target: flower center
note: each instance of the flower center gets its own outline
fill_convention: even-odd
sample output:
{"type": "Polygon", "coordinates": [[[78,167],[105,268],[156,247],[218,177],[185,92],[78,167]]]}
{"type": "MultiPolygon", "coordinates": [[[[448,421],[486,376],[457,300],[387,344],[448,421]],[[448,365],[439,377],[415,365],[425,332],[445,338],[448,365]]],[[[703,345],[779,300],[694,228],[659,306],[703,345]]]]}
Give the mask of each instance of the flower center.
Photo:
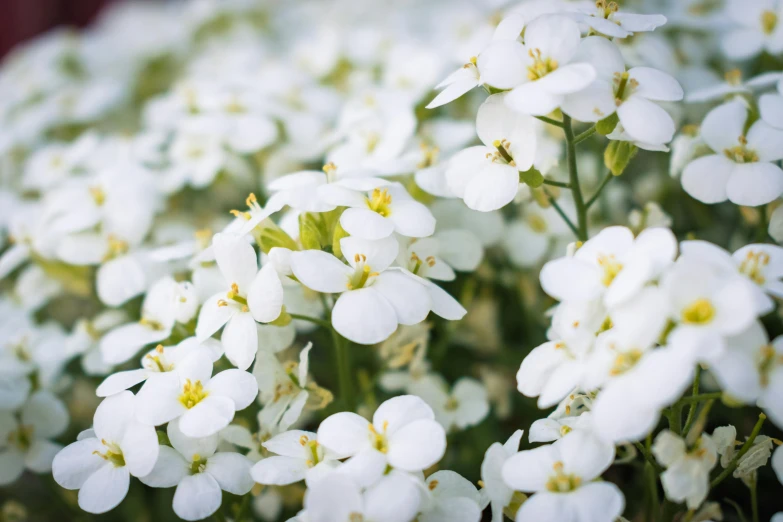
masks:
{"type": "Polygon", "coordinates": [[[147,354],[145,357],[145,367],[150,370],[156,372],[167,372],[173,370],[174,366],[173,364],[165,362],[164,352],[164,348],[162,344],[158,344],[155,349],[155,354],[147,354]]]}
{"type": "Polygon", "coordinates": [[[366,286],[370,277],[378,276],[379,272],[372,272],[370,266],[366,262],[366,255],[357,253],[354,257],[355,265],[354,273],[350,276],[346,286],[350,290],[354,290],[362,288],[366,286]]]}
{"type": "Polygon", "coordinates": [[[388,441],[386,436],[386,432],[388,427],[388,421],[383,421],[383,431],[379,434],[371,422],[368,427],[370,434],[370,439],[372,447],[382,453],[387,453],[388,449],[388,441]]]}
{"type": "Polygon", "coordinates": [[[619,10],[619,7],[617,3],[613,1],[607,3],[606,0],[597,0],[595,4],[603,18],[608,19],[611,15],[619,10]]]}
{"type": "Polygon", "coordinates": [[[299,443],[304,447],[310,452],[310,458],[306,461],[306,465],[311,468],[321,462],[323,458],[323,451],[317,441],[318,440],[310,440],[305,434],[300,437],[299,443]]]}
{"type": "Polygon", "coordinates": [[[246,204],[250,211],[241,211],[234,209],[229,212],[236,217],[241,217],[249,222],[254,214],[259,214],[263,210],[261,206],[257,203],[257,198],[254,193],[250,193],[246,199],[246,204]]]}
{"type": "Polygon", "coordinates": [[[190,471],[191,475],[201,473],[205,471],[207,463],[207,459],[203,459],[199,454],[194,454],[190,467],[190,471]]]}
{"type": "Polygon", "coordinates": [[[610,371],[610,375],[616,376],[626,372],[635,366],[638,361],[640,360],[643,354],[641,350],[637,349],[633,349],[629,351],[620,353],[616,357],[613,365],[610,371]]]}
{"type": "Polygon", "coordinates": [[[186,379],[181,395],[179,396],[179,400],[187,409],[191,409],[208,396],[208,392],[203,389],[203,385],[199,379],[193,384],[190,379],[186,379]]]}
{"type": "Polygon", "coordinates": [[[580,486],[582,481],[581,478],[573,474],[566,474],[563,470],[563,463],[559,461],[553,465],[554,473],[549,479],[546,484],[547,490],[558,493],[563,493],[572,491],[576,489],[580,486]]]}
{"type": "Polygon", "coordinates": [[[102,259],[103,262],[105,262],[123,255],[129,251],[129,246],[127,242],[112,235],[109,235],[107,239],[107,249],[102,259]]]}
{"type": "Polygon", "coordinates": [[[417,168],[422,169],[432,166],[437,163],[438,156],[440,151],[437,146],[430,145],[426,143],[421,143],[420,147],[421,151],[422,157],[421,161],[417,164],[417,168]]]}
{"type": "Polygon", "coordinates": [[[541,234],[547,233],[548,228],[547,224],[543,217],[539,215],[535,214],[529,214],[526,218],[527,223],[534,232],[541,234]]]}
{"type": "Polygon", "coordinates": [[[428,256],[423,262],[421,259],[415,252],[412,252],[410,258],[410,271],[414,274],[418,275],[420,271],[424,264],[430,267],[434,267],[436,263],[436,260],[434,256],[428,256]]]}
{"type": "Polygon", "coordinates": [[[139,321],[139,325],[140,324],[149,328],[156,331],[160,331],[164,329],[163,324],[158,321],[153,319],[149,319],[143,316],[139,321]]]}
{"type": "Polygon", "coordinates": [[[456,411],[459,406],[459,402],[456,398],[452,397],[449,397],[446,402],[445,407],[446,411],[456,411]]]}
{"type": "Polygon", "coordinates": [[[745,136],[738,137],[739,145],[731,148],[724,149],[725,156],[737,163],[747,163],[760,161],[756,152],[747,148],[747,140],[745,136]]]}
{"type": "Polygon", "coordinates": [[[749,251],[746,257],[740,265],[739,270],[740,272],[748,277],[757,284],[762,285],[766,282],[766,278],[764,276],[764,267],[769,264],[770,258],[768,254],[764,252],[759,252],[749,251]]]}
{"type": "MultiPolygon", "coordinates": [[[[226,295],[227,299],[239,304],[242,312],[248,312],[249,310],[247,303],[247,299],[241,296],[237,283],[232,283],[230,289],[226,295]]],[[[221,299],[217,303],[219,307],[229,306],[229,302],[225,300],[221,299]]]]}
{"type": "Polygon", "coordinates": [[[8,436],[8,444],[24,452],[29,449],[33,441],[33,437],[34,427],[30,425],[20,425],[16,431],[12,431],[8,436]]]}
{"type": "Polygon", "coordinates": [[[614,255],[606,255],[600,254],[597,259],[599,265],[603,270],[603,275],[602,282],[606,287],[610,286],[614,279],[620,272],[623,268],[623,264],[617,261],[614,255]]]}
{"type": "Polygon", "coordinates": [[[106,194],[100,186],[93,186],[88,189],[93,199],[94,203],[98,206],[102,206],[105,202],[106,198],[106,194]]]}
{"type": "Polygon", "coordinates": [[[730,85],[735,86],[739,86],[742,82],[742,74],[740,70],[735,68],[726,72],[724,76],[726,81],[730,85]]]}
{"type": "Polygon", "coordinates": [[[368,208],[384,217],[388,217],[391,213],[391,208],[392,198],[387,189],[381,189],[377,188],[372,191],[370,198],[366,199],[366,201],[368,208]]]}
{"type": "Polygon", "coordinates": [[[700,298],[693,302],[682,311],[682,322],[686,324],[703,325],[710,323],[715,315],[715,309],[712,303],[707,298],[700,298]]]}
{"type": "Polygon", "coordinates": [[[636,89],[639,85],[638,81],[629,77],[628,71],[620,73],[615,73],[613,79],[615,95],[615,102],[617,106],[621,105],[623,101],[627,99],[636,89]]]}
{"type": "Polygon", "coordinates": [[[762,31],[767,35],[771,35],[776,28],[778,21],[778,17],[776,13],[772,11],[766,10],[761,15],[761,23],[762,31]]]}
{"type": "Polygon", "coordinates": [[[528,67],[528,79],[534,81],[542,78],[558,68],[558,62],[551,58],[542,58],[540,49],[537,48],[529,50],[529,55],[533,60],[533,64],[528,67]]]}
{"type": "Polygon", "coordinates": [[[770,376],[777,367],[783,365],[783,355],[778,355],[772,345],[767,344],[761,348],[757,357],[757,366],[760,377],[760,383],[765,389],[769,384],[770,380],[770,376]]]}
{"type": "Polygon", "coordinates": [[[101,439],[101,443],[106,447],[106,451],[103,453],[97,450],[92,453],[95,454],[107,461],[111,463],[116,467],[122,467],[126,465],[122,451],[118,445],[111,442],[101,439]]]}

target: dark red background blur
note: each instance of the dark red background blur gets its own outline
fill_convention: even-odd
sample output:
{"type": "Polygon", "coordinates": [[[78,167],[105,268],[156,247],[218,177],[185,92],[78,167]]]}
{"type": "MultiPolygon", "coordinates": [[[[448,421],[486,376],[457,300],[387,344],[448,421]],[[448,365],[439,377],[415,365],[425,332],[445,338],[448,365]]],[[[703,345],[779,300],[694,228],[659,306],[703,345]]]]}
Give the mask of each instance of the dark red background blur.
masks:
{"type": "Polygon", "coordinates": [[[15,44],[29,39],[47,30],[59,25],[84,26],[92,20],[103,6],[113,0],[0,0],[0,56],[4,56],[15,44]]]}

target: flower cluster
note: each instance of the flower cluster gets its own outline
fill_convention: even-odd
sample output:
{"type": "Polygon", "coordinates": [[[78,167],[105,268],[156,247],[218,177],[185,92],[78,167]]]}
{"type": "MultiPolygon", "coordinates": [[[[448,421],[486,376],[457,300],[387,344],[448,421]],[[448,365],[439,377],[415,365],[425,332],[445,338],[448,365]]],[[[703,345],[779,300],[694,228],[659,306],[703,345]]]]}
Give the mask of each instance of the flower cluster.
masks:
{"type": "MultiPolygon", "coordinates": [[[[162,502],[140,502],[134,491],[168,502],[180,520],[289,520],[294,522],[613,522],[723,520],[723,509],[752,512],[754,522],[774,508],[773,491],[783,482],[783,3],[776,0],[636,2],[633,10],[609,1],[527,0],[478,4],[436,0],[428,3],[196,0],[182,4],[121,3],[81,33],[56,30],[16,49],[0,64],[0,485],[19,492],[49,473],[58,486],[53,495],[69,509],[104,514],[124,502],[132,519],[163,520],[162,502]]],[[[6,502],[0,518],[46,508],[6,502]]]]}

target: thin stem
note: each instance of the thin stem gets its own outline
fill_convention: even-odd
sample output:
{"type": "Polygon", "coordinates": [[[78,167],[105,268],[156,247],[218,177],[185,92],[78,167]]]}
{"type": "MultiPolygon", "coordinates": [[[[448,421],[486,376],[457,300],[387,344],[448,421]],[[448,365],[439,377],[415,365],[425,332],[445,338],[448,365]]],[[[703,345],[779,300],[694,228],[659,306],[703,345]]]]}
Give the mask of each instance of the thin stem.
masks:
{"type": "Polygon", "coordinates": [[[750,436],[746,441],[738,453],[734,457],[724,471],[711,482],[710,487],[712,489],[718,485],[726,478],[733,473],[737,466],[739,461],[750,449],[760,431],[763,424],[766,419],[766,415],[761,413],[757,422],[752,431],[750,436]]]}
{"type": "Polygon", "coordinates": [[[681,410],[682,406],[677,403],[675,403],[669,410],[667,417],[669,425],[669,429],[674,433],[678,435],[682,434],[682,427],[681,410]]]}
{"type": "Polygon", "coordinates": [[[645,467],[645,471],[647,476],[650,499],[650,513],[649,522],[658,522],[660,515],[660,502],[657,483],[657,479],[658,473],[655,466],[652,463],[648,462],[645,467]]]}
{"type": "Polygon", "coordinates": [[[703,401],[719,399],[722,397],[722,392],[711,392],[709,393],[699,394],[681,398],[678,402],[680,406],[694,402],[703,402],[703,401]]]}
{"type": "Polygon", "coordinates": [[[353,385],[351,373],[351,364],[348,343],[332,328],[330,328],[337,366],[339,393],[340,399],[342,400],[349,411],[355,411],[356,407],[356,398],[353,389],[353,385]]]}
{"type": "Polygon", "coordinates": [[[290,316],[294,319],[306,321],[311,323],[316,324],[325,328],[331,328],[331,323],[326,320],[304,315],[291,313],[290,316]]]}
{"type": "Polygon", "coordinates": [[[615,176],[611,172],[607,172],[606,176],[604,178],[594,194],[585,204],[586,208],[589,209],[598,199],[600,195],[604,189],[608,184],[615,176]]]}
{"type": "Polygon", "coordinates": [[[568,183],[555,181],[553,180],[544,179],[543,183],[547,185],[549,185],[563,188],[570,189],[571,187],[572,186],[568,183]]]}
{"type": "Polygon", "coordinates": [[[650,464],[657,473],[663,472],[663,468],[656,462],[654,458],[644,445],[639,442],[633,442],[634,445],[638,450],[646,459],[648,464],[650,464]]]}
{"type": "MultiPolygon", "coordinates": [[[[538,120],[542,121],[551,125],[562,128],[564,126],[562,122],[543,116],[535,116],[538,120]]],[[[564,118],[565,120],[565,115],[564,118]]]]}
{"type": "Polygon", "coordinates": [[[578,222],[577,229],[578,227],[577,238],[582,241],[587,241],[587,211],[580,185],[577,164],[575,141],[570,116],[564,115],[562,124],[565,136],[570,183],[576,210],[578,222]]]}
{"type": "Polygon", "coordinates": [[[564,221],[576,236],[580,235],[576,226],[565,213],[552,196],[548,191],[544,190],[544,192],[547,197],[549,202],[564,221]]]}
{"type": "MultiPolygon", "coordinates": [[[[686,418],[684,432],[687,434],[695,417],[697,406],[697,402],[692,402],[689,408],[688,414],[686,418]]],[[[698,368],[696,370],[692,387],[692,396],[696,396],[699,394],[700,384],[700,372],[698,368]]]]}
{"type": "Polygon", "coordinates": [[[596,126],[594,125],[589,128],[575,137],[574,144],[578,144],[587,139],[591,137],[596,131],[596,126]]]}
{"type": "Polygon", "coordinates": [[[767,205],[762,205],[759,209],[759,221],[756,232],[756,242],[765,242],[767,239],[767,224],[768,220],[767,211],[767,205]]]}
{"type": "Polygon", "coordinates": [[[752,520],[754,522],[759,522],[758,502],[757,489],[757,476],[754,476],[749,485],[751,498],[752,520]]]}

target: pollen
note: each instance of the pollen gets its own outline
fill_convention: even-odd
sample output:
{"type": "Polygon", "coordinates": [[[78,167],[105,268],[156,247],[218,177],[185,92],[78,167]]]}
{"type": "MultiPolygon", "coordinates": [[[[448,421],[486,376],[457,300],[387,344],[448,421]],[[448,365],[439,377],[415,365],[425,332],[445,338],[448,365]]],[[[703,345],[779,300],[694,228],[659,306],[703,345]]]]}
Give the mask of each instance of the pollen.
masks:
{"type": "Polygon", "coordinates": [[[564,471],[564,464],[560,461],[556,461],[553,466],[554,474],[549,479],[546,484],[547,490],[557,493],[563,493],[572,491],[576,489],[580,486],[582,481],[581,478],[573,474],[566,474],[564,471]]]}
{"type": "Polygon", "coordinates": [[[558,62],[551,58],[542,58],[542,54],[539,48],[529,50],[529,55],[533,60],[533,64],[528,67],[528,79],[532,81],[540,79],[558,68],[558,62]]]}
{"type": "Polygon", "coordinates": [[[191,409],[208,396],[208,392],[203,389],[203,385],[199,379],[194,384],[190,379],[186,379],[181,395],[180,395],[179,400],[187,409],[191,409]]]}
{"type": "Polygon", "coordinates": [[[102,188],[98,186],[94,186],[89,188],[90,195],[93,199],[94,203],[98,206],[102,206],[105,202],[106,198],[106,195],[102,188]]]}
{"type": "Polygon", "coordinates": [[[735,68],[735,69],[730,70],[725,73],[724,77],[727,83],[733,86],[737,86],[741,84],[742,78],[742,74],[740,70],[735,68]]]}
{"type": "Polygon", "coordinates": [[[778,16],[774,11],[767,10],[762,13],[760,22],[761,22],[762,31],[768,35],[772,34],[775,30],[777,26],[778,22],[778,16]]]}
{"type": "Polygon", "coordinates": [[[623,268],[623,264],[617,261],[614,255],[599,255],[597,260],[599,265],[603,270],[603,275],[602,282],[606,287],[610,286],[613,281],[623,268]]]}
{"type": "Polygon", "coordinates": [[[155,320],[149,319],[143,317],[139,320],[139,324],[140,324],[149,328],[153,330],[160,331],[164,329],[163,325],[159,322],[155,320]]]}
{"type": "Polygon", "coordinates": [[[437,480],[432,480],[428,485],[428,489],[431,491],[437,488],[437,487],[439,483],[437,480]]]}
{"type": "Polygon", "coordinates": [[[758,252],[750,250],[747,254],[745,258],[740,265],[739,270],[740,272],[748,277],[757,284],[762,286],[767,281],[764,275],[765,267],[769,264],[770,260],[769,254],[765,252],[758,252]]]}
{"type": "Polygon", "coordinates": [[[709,324],[714,318],[716,312],[712,303],[707,298],[701,298],[696,300],[682,311],[682,322],[686,324],[701,325],[709,324]]]}
{"type": "Polygon", "coordinates": [[[391,208],[392,198],[388,191],[386,188],[382,189],[377,188],[372,191],[370,198],[366,200],[368,208],[384,217],[388,217],[391,213],[391,208]]]}

